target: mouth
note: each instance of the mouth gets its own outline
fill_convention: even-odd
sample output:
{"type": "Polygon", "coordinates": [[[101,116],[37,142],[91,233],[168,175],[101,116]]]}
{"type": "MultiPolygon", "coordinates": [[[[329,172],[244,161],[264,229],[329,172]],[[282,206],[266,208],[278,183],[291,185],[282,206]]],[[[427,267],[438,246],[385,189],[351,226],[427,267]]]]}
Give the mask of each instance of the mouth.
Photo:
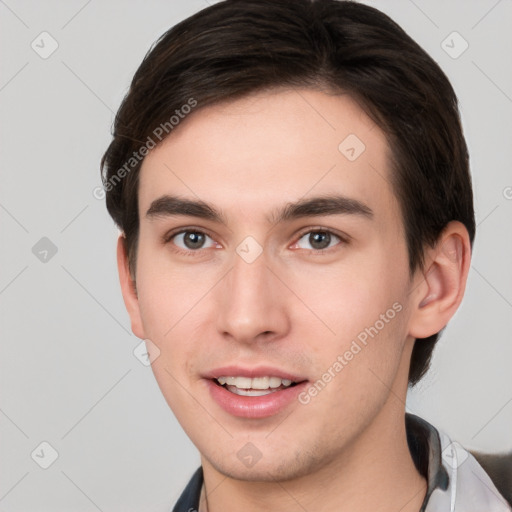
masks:
{"type": "Polygon", "coordinates": [[[273,376],[256,377],[254,378],[238,376],[222,376],[213,379],[215,383],[232,393],[241,396],[250,396],[255,397],[264,396],[294,387],[298,384],[290,379],[273,376]]]}
{"type": "Polygon", "coordinates": [[[209,391],[210,396],[217,405],[231,416],[256,419],[261,418],[266,418],[276,415],[289,408],[299,404],[298,395],[308,386],[308,380],[271,367],[252,369],[231,366],[216,370],[203,377],[209,391]]]}

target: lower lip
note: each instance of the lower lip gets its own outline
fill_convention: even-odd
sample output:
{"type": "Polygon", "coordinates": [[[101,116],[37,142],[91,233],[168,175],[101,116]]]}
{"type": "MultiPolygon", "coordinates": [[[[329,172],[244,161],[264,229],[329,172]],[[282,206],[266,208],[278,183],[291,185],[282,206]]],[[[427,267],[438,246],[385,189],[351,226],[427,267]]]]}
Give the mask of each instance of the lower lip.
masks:
{"type": "Polygon", "coordinates": [[[261,396],[243,396],[232,393],[223,387],[217,384],[212,379],[207,379],[206,382],[212,397],[221,408],[228,413],[234,416],[246,418],[263,418],[272,416],[282,411],[294,401],[298,403],[298,396],[304,389],[307,385],[307,382],[303,382],[291,387],[274,392],[261,396]]]}

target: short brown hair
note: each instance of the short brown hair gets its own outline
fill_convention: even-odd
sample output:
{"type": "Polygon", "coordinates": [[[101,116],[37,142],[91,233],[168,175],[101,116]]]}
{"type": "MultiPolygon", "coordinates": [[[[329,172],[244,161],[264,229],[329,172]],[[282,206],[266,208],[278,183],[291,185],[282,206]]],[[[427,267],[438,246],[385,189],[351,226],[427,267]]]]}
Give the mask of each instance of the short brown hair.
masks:
{"type": "MultiPolygon", "coordinates": [[[[101,167],[108,211],[125,236],[127,252],[134,277],[139,224],[138,207],[138,178],[142,159],[139,154],[128,169],[127,163],[160,126],[172,127],[171,117],[192,101],[199,107],[236,99],[252,93],[282,87],[308,87],[351,95],[386,134],[392,154],[392,177],[394,190],[400,203],[405,230],[411,274],[423,264],[424,247],[434,245],[444,227],[453,219],[466,225],[472,245],[475,233],[474,209],[467,147],[463,135],[456,96],[448,79],[435,61],[393,21],[377,9],[351,1],[329,0],[225,0],[202,10],[171,28],[153,45],[135,74],[129,90],[118,110],[113,128],[113,140],[102,158],[101,167]]],[[[428,369],[439,333],[415,343],[408,381],[414,385],[428,369]]]]}

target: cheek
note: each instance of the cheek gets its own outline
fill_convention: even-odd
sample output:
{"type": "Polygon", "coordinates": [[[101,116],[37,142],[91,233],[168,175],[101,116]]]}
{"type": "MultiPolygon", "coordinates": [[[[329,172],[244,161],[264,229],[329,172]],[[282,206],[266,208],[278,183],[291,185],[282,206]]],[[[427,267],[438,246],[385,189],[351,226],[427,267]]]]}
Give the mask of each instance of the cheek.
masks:
{"type": "Polygon", "coordinates": [[[296,272],[289,278],[293,289],[319,321],[309,325],[321,328],[326,341],[331,338],[337,348],[342,348],[343,344],[357,336],[361,332],[378,322],[377,327],[382,327],[382,321],[387,327],[389,318],[394,319],[399,308],[393,309],[393,303],[403,304],[404,288],[402,270],[394,271],[391,265],[383,258],[376,258],[366,263],[359,259],[357,263],[342,262],[338,265],[323,268],[319,266],[296,272]]]}
{"type": "Polygon", "coordinates": [[[337,333],[332,343],[326,344],[316,353],[315,378],[302,400],[311,416],[322,416],[328,410],[329,420],[325,433],[325,437],[341,438],[361,430],[361,426],[375,416],[389,398],[394,399],[398,393],[390,395],[402,358],[402,348],[404,336],[405,312],[397,301],[390,308],[374,309],[379,312],[377,316],[365,313],[356,315],[343,315],[344,326],[339,321],[337,333]],[[344,425],[346,430],[340,431],[338,425],[344,425]]]}
{"type": "Polygon", "coordinates": [[[315,364],[314,372],[319,382],[318,387],[323,397],[317,400],[319,411],[327,404],[333,414],[346,415],[348,411],[357,415],[363,411],[376,410],[389,393],[389,389],[397,373],[402,357],[402,351],[406,336],[407,317],[405,300],[407,291],[407,266],[393,266],[385,251],[373,250],[371,261],[359,258],[357,264],[340,265],[328,271],[324,269],[307,274],[299,273],[295,276],[297,288],[303,292],[303,300],[323,323],[315,322],[318,329],[322,329],[321,343],[314,334],[313,324],[303,321],[303,334],[315,364]]]}
{"type": "Polygon", "coordinates": [[[137,271],[137,287],[140,310],[143,324],[148,337],[154,339],[155,343],[165,345],[178,332],[182,333],[191,313],[201,308],[201,298],[207,294],[212,284],[205,273],[198,272],[194,265],[173,265],[171,259],[164,250],[152,248],[149,243],[144,245],[141,239],[137,271]]]}
{"type": "Polygon", "coordinates": [[[198,374],[197,361],[201,361],[201,342],[209,338],[210,332],[204,328],[211,329],[215,313],[210,292],[219,280],[218,270],[200,271],[194,266],[171,264],[170,258],[166,257],[165,251],[143,250],[139,253],[137,285],[141,317],[147,338],[157,345],[160,351],[159,357],[152,366],[156,379],[171,407],[179,406],[180,401],[188,397],[181,395],[179,383],[190,382],[196,379],[198,374]]]}
{"type": "Polygon", "coordinates": [[[207,292],[206,284],[199,279],[194,279],[184,273],[156,264],[155,258],[151,258],[151,265],[144,265],[149,259],[142,254],[140,260],[140,271],[138,275],[138,293],[141,316],[147,338],[157,345],[160,352],[158,358],[152,363],[152,369],[158,384],[169,406],[179,417],[184,416],[189,403],[189,396],[185,390],[192,380],[197,377],[197,371],[192,368],[197,357],[197,346],[194,342],[197,317],[202,315],[205,302],[200,300],[207,292]]]}

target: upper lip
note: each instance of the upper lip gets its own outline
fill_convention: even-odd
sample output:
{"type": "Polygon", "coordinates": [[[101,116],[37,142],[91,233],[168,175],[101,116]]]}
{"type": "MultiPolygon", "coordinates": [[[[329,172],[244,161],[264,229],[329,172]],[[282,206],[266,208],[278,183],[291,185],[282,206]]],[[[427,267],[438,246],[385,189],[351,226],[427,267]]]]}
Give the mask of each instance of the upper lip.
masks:
{"type": "Polygon", "coordinates": [[[223,376],[246,377],[250,378],[265,377],[278,377],[282,379],[287,379],[297,383],[307,380],[306,378],[278,368],[269,366],[243,367],[235,365],[231,365],[229,366],[220,367],[212,370],[203,375],[204,378],[211,379],[216,379],[223,376]]]}

